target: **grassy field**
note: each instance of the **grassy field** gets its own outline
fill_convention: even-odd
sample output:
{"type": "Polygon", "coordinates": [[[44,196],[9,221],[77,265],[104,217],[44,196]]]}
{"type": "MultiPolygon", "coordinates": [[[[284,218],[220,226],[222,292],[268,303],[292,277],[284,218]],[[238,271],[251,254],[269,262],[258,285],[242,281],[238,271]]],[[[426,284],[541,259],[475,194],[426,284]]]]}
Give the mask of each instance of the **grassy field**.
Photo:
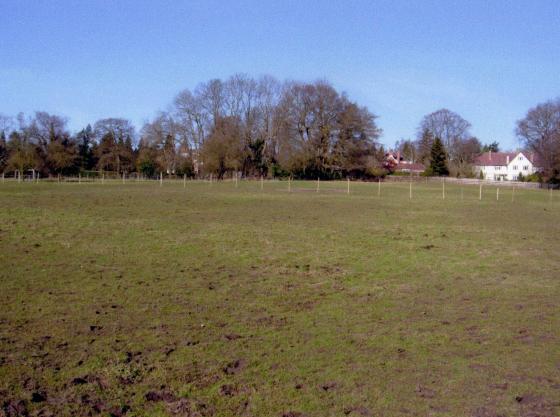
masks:
{"type": "Polygon", "coordinates": [[[259,182],[221,183],[188,182],[186,189],[179,183],[46,184],[0,183],[0,415],[73,416],[91,415],[136,416],[407,416],[548,417],[560,414],[560,196],[539,190],[516,190],[513,204],[510,189],[504,188],[496,202],[496,187],[487,187],[480,202],[478,186],[446,186],[445,201],[439,183],[414,184],[412,201],[408,184],[383,184],[380,198],[375,183],[353,183],[347,196],[345,182],[322,183],[318,194],[315,182],[294,182],[289,194],[287,182],[265,182],[262,192],[259,182]]]}

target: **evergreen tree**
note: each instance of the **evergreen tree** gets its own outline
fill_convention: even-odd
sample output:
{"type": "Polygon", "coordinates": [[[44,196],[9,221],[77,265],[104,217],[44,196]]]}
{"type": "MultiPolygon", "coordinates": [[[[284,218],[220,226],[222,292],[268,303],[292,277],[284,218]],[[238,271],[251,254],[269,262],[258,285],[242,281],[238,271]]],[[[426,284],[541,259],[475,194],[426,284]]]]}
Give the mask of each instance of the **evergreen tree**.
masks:
{"type": "Polygon", "coordinates": [[[495,141],[489,144],[485,144],[482,148],[481,151],[483,152],[487,152],[491,151],[494,152],[498,152],[500,151],[498,142],[495,141]]]}
{"type": "Polygon", "coordinates": [[[419,162],[426,163],[430,160],[431,156],[431,150],[434,143],[434,137],[429,129],[425,128],[422,133],[417,143],[417,159],[419,162]]]}
{"type": "Polygon", "coordinates": [[[448,176],[449,172],[447,165],[447,161],[446,152],[440,137],[435,137],[431,150],[430,167],[429,169],[432,175],[439,176],[448,176]]]}
{"type": "Polygon", "coordinates": [[[80,168],[86,170],[90,170],[94,168],[96,164],[96,159],[94,153],[94,145],[93,130],[90,124],[84,129],[83,129],[78,133],[76,138],[78,145],[78,152],[79,162],[80,168]]]}
{"type": "Polygon", "coordinates": [[[0,132],[0,170],[2,173],[5,169],[7,165],[9,155],[8,152],[6,140],[4,132],[0,132]]]}

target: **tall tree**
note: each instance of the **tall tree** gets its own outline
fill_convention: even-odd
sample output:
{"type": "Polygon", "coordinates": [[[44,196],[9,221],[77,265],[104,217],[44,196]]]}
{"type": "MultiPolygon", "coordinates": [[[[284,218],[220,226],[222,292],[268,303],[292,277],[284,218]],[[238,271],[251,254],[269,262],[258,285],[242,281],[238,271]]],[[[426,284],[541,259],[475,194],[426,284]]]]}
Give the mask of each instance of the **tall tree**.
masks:
{"type": "Polygon", "coordinates": [[[131,171],[134,164],[133,143],[135,136],[135,130],[133,125],[129,120],[118,118],[102,119],[96,122],[93,129],[94,135],[98,142],[96,153],[98,160],[98,169],[115,171],[118,173],[131,171]]]}
{"type": "Polygon", "coordinates": [[[497,141],[493,141],[492,143],[486,144],[482,146],[480,151],[483,152],[490,152],[488,151],[494,152],[498,152],[500,151],[499,144],[497,141]]]}
{"type": "Polygon", "coordinates": [[[81,169],[88,170],[94,169],[97,162],[95,155],[96,151],[95,150],[96,145],[94,141],[94,137],[93,128],[88,124],[86,128],[82,129],[76,136],[76,140],[78,148],[78,164],[81,169]]]}
{"type": "Polygon", "coordinates": [[[51,140],[47,146],[47,161],[50,172],[60,174],[68,174],[76,171],[78,167],[77,163],[78,153],[77,147],[74,141],[69,136],[65,135],[51,140]]]}
{"type": "Polygon", "coordinates": [[[440,138],[436,137],[434,140],[431,151],[431,155],[429,171],[432,175],[439,176],[445,176],[449,175],[449,171],[447,165],[447,160],[445,148],[440,138]]]}
{"type": "Polygon", "coordinates": [[[544,165],[545,175],[547,179],[556,181],[560,180],[560,99],[556,99],[540,104],[535,107],[530,109],[525,117],[517,122],[517,126],[516,133],[518,137],[526,147],[537,154],[544,165]]]}
{"type": "Polygon", "coordinates": [[[222,179],[227,172],[237,171],[241,168],[244,157],[244,149],[241,137],[241,132],[238,119],[231,117],[226,117],[216,120],[216,128],[213,128],[202,149],[202,156],[204,172],[216,174],[219,179],[222,179]]]}
{"type": "Polygon", "coordinates": [[[7,145],[5,134],[3,131],[0,131],[0,172],[4,172],[7,166],[8,162],[9,155],[7,145]]]}
{"type": "Polygon", "coordinates": [[[29,141],[26,137],[18,132],[14,131],[10,135],[7,145],[9,156],[7,163],[8,170],[9,169],[17,171],[21,174],[30,169],[37,169],[39,158],[37,152],[37,148],[32,144],[29,141]]]}
{"type": "Polygon", "coordinates": [[[422,163],[426,164],[429,163],[431,155],[431,151],[434,141],[434,136],[431,131],[427,128],[423,128],[421,134],[420,134],[416,144],[417,152],[417,160],[422,163]]]}
{"type": "Polygon", "coordinates": [[[441,109],[425,116],[421,122],[419,131],[423,133],[426,130],[430,131],[432,136],[440,138],[447,150],[452,154],[452,149],[456,143],[467,139],[471,136],[469,132],[471,124],[456,113],[446,109],[441,109]]]}

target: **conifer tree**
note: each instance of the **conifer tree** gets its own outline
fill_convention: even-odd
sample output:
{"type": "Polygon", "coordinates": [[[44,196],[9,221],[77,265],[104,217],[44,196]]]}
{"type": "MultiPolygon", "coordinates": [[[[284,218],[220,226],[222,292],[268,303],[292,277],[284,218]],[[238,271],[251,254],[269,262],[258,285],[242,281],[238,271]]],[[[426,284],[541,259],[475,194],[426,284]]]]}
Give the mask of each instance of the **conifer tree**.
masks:
{"type": "Polygon", "coordinates": [[[436,137],[434,141],[431,149],[430,168],[431,174],[437,176],[445,176],[449,175],[449,171],[447,165],[447,161],[446,152],[442,142],[440,138],[436,137]]]}

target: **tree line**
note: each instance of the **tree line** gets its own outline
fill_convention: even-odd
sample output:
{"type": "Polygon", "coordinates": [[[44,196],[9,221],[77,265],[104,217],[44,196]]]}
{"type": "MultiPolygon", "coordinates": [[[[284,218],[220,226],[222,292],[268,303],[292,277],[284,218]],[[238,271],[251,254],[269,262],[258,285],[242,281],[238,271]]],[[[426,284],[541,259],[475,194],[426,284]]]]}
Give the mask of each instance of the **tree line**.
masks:
{"type": "Polygon", "coordinates": [[[235,172],[245,176],[273,176],[290,175],[297,178],[317,178],[366,177],[380,174],[383,150],[378,141],[382,130],[376,125],[376,116],[365,107],[359,105],[324,81],[311,83],[293,82],[281,83],[268,75],[257,80],[240,74],[223,81],[216,79],[201,84],[194,89],[181,91],[175,98],[169,111],[159,113],[137,132],[129,120],[118,118],[101,119],[72,135],[68,130],[66,118],[39,111],[31,119],[20,115],[14,119],[2,116],[0,128],[0,171],[22,171],[34,169],[44,175],[69,175],[84,171],[126,173],[137,172],[147,176],[164,175],[214,176],[220,179],[235,172]]]}
{"type": "MultiPolygon", "coordinates": [[[[269,75],[256,79],[238,73],[226,80],[213,79],[178,93],[167,111],[160,112],[137,131],[131,121],[121,118],[107,118],[99,120],[75,133],[70,133],[66,117],[39,111],[29,118],[20,113],[16,118],[0,115],[0,172],[23,172],[33,170],[43,175],[76,175],[80,172],[89,171],[123,174],[138,173],[147,177],[160,175],[214,176],[219,179],[238,173],[244,176],[291,176],[295,178],[370,178],[385,175],[390,169],[384,163],[385,151],[379,142],[382,131],[377,124],[377,116],[366,107],[354,102],[326,81],[318,81],[311,83],[292,81],[280,82],[269,75]]],[[[422,117],[415,140],[399,140],[395,146],[403,158],[426,165],[428,175],[471,176],[474,158],[483,151],[500,149],[497,142],[484,145],[470,133],[471,124],[459,115],[447,109],[442,109],[422,117]]],[[[545,172],[548,179],[558,178],[560,170],[560,100],[540,104],[528,112],[526,117],[518,122],[516,132],[522,143],[546,161],[545,172]]]]}

